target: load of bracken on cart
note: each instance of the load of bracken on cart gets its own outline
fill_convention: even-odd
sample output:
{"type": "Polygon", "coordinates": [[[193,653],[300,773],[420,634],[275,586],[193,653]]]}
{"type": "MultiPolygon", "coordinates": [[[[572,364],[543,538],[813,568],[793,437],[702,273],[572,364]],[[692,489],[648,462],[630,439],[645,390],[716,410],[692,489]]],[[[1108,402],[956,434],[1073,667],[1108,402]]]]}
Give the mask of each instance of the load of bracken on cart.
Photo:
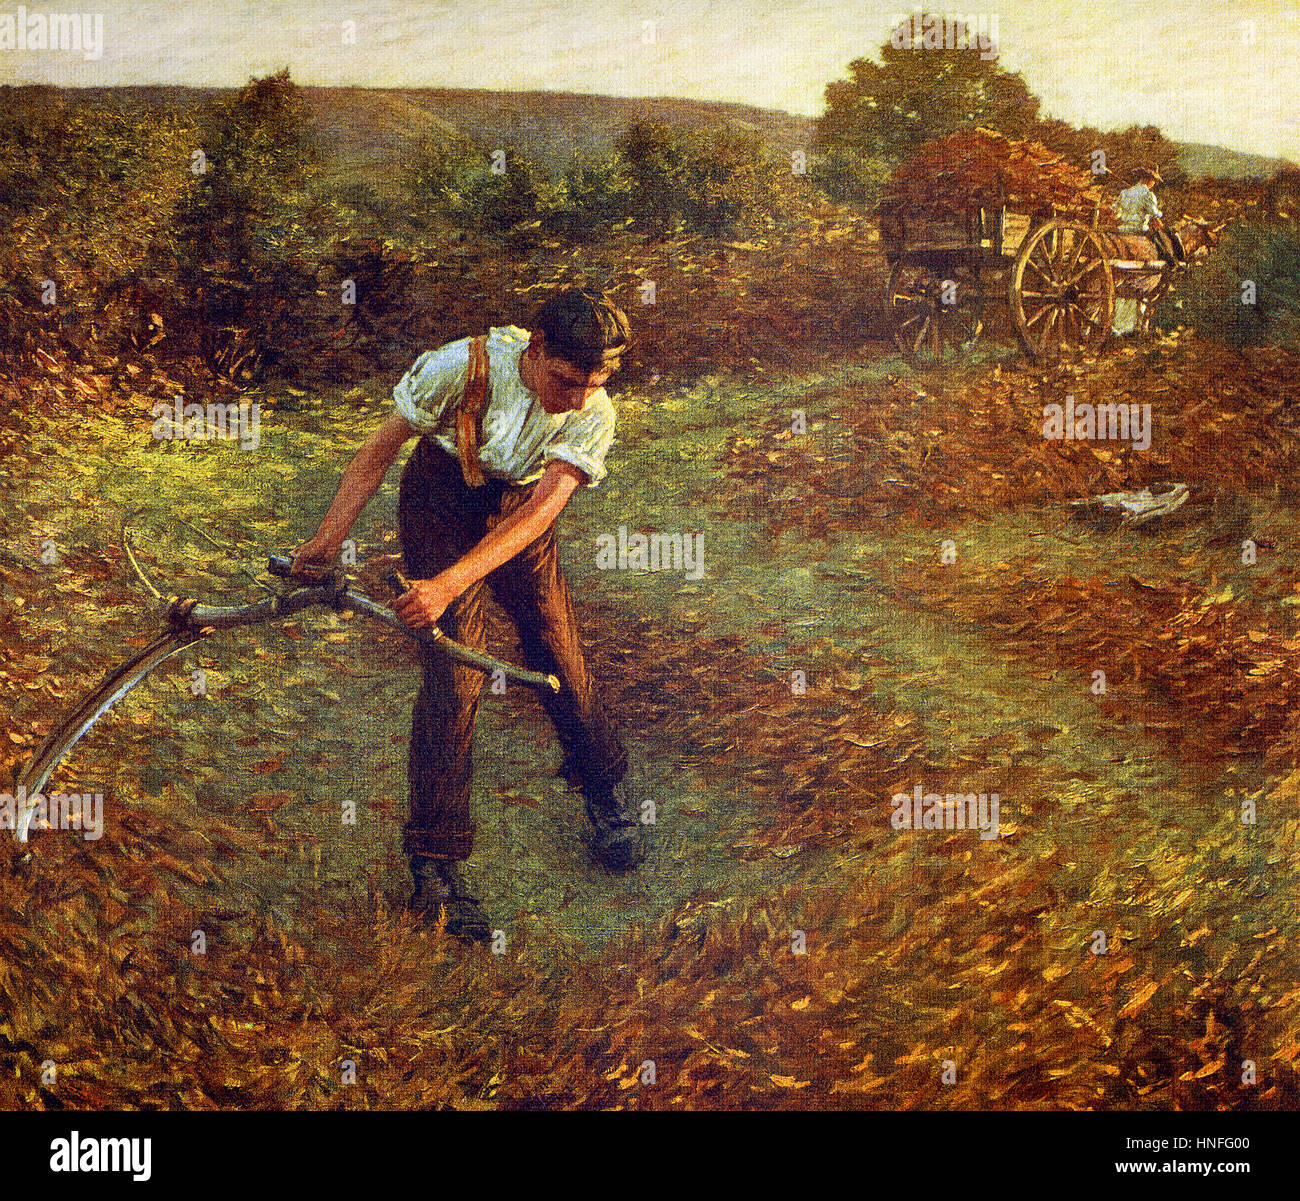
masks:
{"type": "MultiPolygon", "coordinates": [[[[892,174],[879,209],[881,236],[890,270],[886,299],[893,336],[903,355],[916,366],[931,367],[960,360],[973,349],[985,328],[986,309],[1005,303],[1010,326],[1031,358],[1043,361],[1078,351],[1098,352],[1111,336],[1118,305],[1132,305],[1134,327],[1145,332],[1154,304],[1166,293],[1182,263],[1142,235],[1121,234],[1114,229],[1113,202],[1090,173],[1062,159],[1040,143],[1016,140],[980,127],[931,142],[892,174]]],[[[1178,229],[1173,245],[1190,244],[1184,259],[1214,240],[1204,223],[1189,222],[1178,229]]]]}

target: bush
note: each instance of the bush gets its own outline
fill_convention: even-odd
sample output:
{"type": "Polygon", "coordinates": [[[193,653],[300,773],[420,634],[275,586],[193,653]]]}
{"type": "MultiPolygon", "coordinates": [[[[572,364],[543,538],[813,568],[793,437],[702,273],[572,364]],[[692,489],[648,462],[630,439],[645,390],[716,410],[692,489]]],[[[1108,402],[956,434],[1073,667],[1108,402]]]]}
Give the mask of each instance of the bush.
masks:
{"type": "Polygon", "coordinates": [[[447,215],[459,210],[463,191],[473,171],[481,163],[481,155],[470,142],[460,137],[439,143],[426,140],[412,160],[403,183],[410,200],[410,215],[413,223],[422,227],[427,226],[431,215],[447,215]]]}
{"type": "Polygon", "coordinates": [[[838,203],[855,204],[875,210],[890,173],[888,161],[854,150],[836,147],[832,149],[823,157],[813,162],[810,173],[815,184],[832,200],[838,203]]]}
{"type": "Polygon", "coordinates": [[[789,173],[787,165],[776,163],[757,135],[723,128],[702,132],[680,129],[653,122],[639,122],[629,127],[617,146],[628,180],[628,214],[636,227],[661,235],[680,229],[715,236],[768,226],[785,214],[788,202],[776,181],[789,173]]]}
{"type": "Polygon", "coordinates": [[[438,217],[468,229],[491,233],[507,233],[542,219],[561,206],[564,187],[553,184],[545,172],[526,155],[513,146],[491,150],[459,137],[440,144],[427,143],[413,162],[406,180],[406,189],[411,199],[413,225],[427,229],[438,217]]]}
{"type": "Polygon", "coordinates": [[[1267,344],[1300,351],[1300,243],[1300,226],[1295,222],[1242,221],[1230,227],[1202,266],[1195,267],[1180,279],[1177,301],[1164,303],[1156,322],[1164,328],[1180,323],[1190,325],[1206,336],[1238,347],[1267,344]],[[1243,304],[1243,281],[1254,281],[1255,304],[1243,304]]]}
{"type": "Polygon", "coordinates": [[[309,189],[318,171],[303,100],[285,71],[274,76],[250,82],[233,97],[216,100],[202,116],[202,145],[209,164],[206,172],[197,176],[177,215],[181,294],[190,304],[183,317],[211,371],[230,378],[255,379],[266,366],[287,365],[308,335],[306,328],[317,288],[317,265],[336,233],[328,208],[309,189]]]}
{"type": "Polygon", "coordinates": [[[627,165],[622,156],[615,153],[578,162],[564,176],[565,203],[557,215],[557,222],[565,227],[594,224],[612,227],[630,220],[633,184],[627,165]]]}
{"type": "Polygon", "coordinates": [[[611,228],[630,224],[657,237],[679,230],[720,236],[748,228],[769,227],[785,211],[787,200],[777,181],[790,173],[787,164],[775,162],[757,135],[723,128],[699,133],[648,121],[629,126],[613,152],[576,162],[558,183],[515,147],[504,149],[504,171],[493,171],[495,153],[461,140],[424,148],[408,172],[407,189],[422,226],[434,212],[464,227],[486,232],[519,233],[531,228],[571,233],[596,226],[611,228]]]}
{"type": "Polygon", "coordinates": [[[789,175],[788,166],[776,167],[757,134],[718,129],[695,139],[696,154],[685,172],[682,211],[687,228],[710,235],[721,235],[747,228],[758,228],[774,217],[783,206],[775,186],[776,172],[789,175]]]}
{"type": "Polygon", "coordinates": [[[139,343],[141,318],[146,322],[159,305],[139,298],[143,279],[154,274],[153,263],[170,259],[166,251],[177,197],[189,186],[188,147],[193,142],[183,121],[169,105],[130,112],[113,99],[97,101],[44,88],[0,88],[0,226],[10,234],[0,245],[1,345],[12,349],[34,346],[33,338],[56,337],[75,361],[100,358],[139,343]],[[47,278],[57,287],[55,303],[42,303],[42,283],[47,278]]]}
{"type": "Polygon", "coordinates": [[[465,224],[485,232],[505,233],[539,220],[558,206],[562,190],[553,185],[544,171],[528,157],[513,146],[483,154],[480,161],[469,173],[464,182],[460,198],[460,215],[465,224]],[[499,172],[492,169],[495,163],[502,163],[504,170],[499,172]]]}

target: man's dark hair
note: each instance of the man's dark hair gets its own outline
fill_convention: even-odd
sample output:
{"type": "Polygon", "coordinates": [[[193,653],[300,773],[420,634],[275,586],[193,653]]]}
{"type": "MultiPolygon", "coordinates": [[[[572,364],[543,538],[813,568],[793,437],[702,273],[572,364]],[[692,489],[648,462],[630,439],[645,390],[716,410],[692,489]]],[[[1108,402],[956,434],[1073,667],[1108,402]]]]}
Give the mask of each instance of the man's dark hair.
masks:
{"type": "Polygon", "coordinates": [[[535,326],[544,336],[547,353],[562,359],[580,370],[590,373],[606,368],[615,368],[631,337],[629,322],[625,314],[602,294],[571,287],[556,294],[546,301],[536,315],[535,326]]]}

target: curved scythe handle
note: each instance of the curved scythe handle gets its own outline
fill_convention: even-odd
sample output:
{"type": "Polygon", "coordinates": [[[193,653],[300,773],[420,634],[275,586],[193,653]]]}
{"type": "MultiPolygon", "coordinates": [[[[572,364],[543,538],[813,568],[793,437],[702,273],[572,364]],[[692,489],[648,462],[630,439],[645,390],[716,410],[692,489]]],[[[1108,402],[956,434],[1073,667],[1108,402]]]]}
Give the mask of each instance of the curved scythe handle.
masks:
{"type": "MultiPolygon", "coordinates": [[[[484,673],[490,674],[500,671],[506,679],[557,694],[562,686],[554,674],[529,671],[452,640],[436,626],[427,629],[415,630],[405,624],[390,608],[345,585],[341,573],[310,573],[302,578],[311,581],[324,579],[328,582],[289,593],[285,599],[296,597],[299,592],[335,590],[337,607],[352,609],[365,614],[484,673]]],[[[290,578],[293,557],[287,553],[268,557],[268,571],[279,578],[290,578]]],[[[390,585],[402,591],[410,584],[398,572],[389,576],[390,585]]],[[[192,616],[195,620],[210,624],[198,607],[192,616]]]]}

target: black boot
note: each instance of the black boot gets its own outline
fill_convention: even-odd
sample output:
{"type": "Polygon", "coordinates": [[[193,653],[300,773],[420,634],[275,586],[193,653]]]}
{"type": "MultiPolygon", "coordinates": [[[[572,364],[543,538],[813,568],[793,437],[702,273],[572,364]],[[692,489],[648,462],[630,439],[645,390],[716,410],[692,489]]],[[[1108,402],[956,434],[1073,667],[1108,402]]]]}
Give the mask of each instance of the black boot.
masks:
{"type": "Polygon", "coordinates": [[[621,782],[609,789],[591,793],[586,797],[585,806],[587,814],[595,830],[594,850],[602,865],[612,872],[625,872],[637,866],[646,856],[643,831],[625,783],[621,782]]]}
{"type": "Polygon", "coordinates": [[[491,939],[490,926],[477,898],[469,893],[458,861],[420,857],[411,861],[415,885],[410,908],[421,914],[430,925],[439,921],[441,911],[446,910],[447,932],[463,939],[482,942],[491,939]]]}

